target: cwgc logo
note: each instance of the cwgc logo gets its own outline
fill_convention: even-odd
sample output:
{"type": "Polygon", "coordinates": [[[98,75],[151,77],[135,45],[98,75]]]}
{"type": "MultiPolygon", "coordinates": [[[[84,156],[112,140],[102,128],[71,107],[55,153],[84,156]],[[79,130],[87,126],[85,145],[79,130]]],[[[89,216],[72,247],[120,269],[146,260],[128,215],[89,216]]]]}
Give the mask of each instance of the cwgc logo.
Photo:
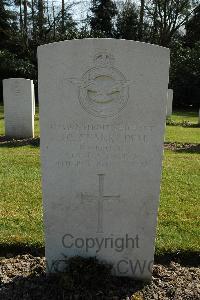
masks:
{"type": "Polygon", "coordinates": [[[128,82],[123,74],[113,66],[114,62],[114,57],[106,51],[101,51],[96,54],[94,58],[94,66],[84,73],[80,81],[79,80],[72,78],[68,80],[73,83],[77,83],[79,88],[79,101],[83,109],[89,113],[97,117],[102,117],[102,118],[115,116],[126,106],[128,99],[128,82]]]}

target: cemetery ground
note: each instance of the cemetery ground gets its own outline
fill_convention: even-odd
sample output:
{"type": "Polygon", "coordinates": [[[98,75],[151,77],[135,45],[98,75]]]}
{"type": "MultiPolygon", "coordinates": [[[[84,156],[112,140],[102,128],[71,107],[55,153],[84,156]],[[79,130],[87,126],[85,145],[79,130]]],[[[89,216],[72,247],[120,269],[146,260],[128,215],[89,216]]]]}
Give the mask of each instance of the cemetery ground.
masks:
{"type": "Polygon", "coordinates": [[[137,282],[133,284],[130,280],[118,279],[110,286],[103,285],[99,282],[99,291],[87,291],[87,285],[84,291],[80,283],[71,282],[69,277],[63,277],[62,281],[49,278],[45,281],[44,268],[44,244],[42,214],[41,177],[40,172],[39,147],[39,124],[38,109],[36,109],[35,122],[35,139],[18,141],[8,140],[4,137],[3,107],[1,105],[0,110],[0,186],[1,195],[0,216],[0,254],[3,258],[1,264],[3,272],[0,276],[0,295],[4,295],[2,299],[69,299],[69,293],[81,298],[70,298],[74,299],[126,299],[126,295],[133,299],[200,299],[200,289],[198,285],[200,281],[200,272],[198,266],[200,243],[199,217],[200,213],[199,203],[200,187],[200,130],[197,126],[198,120],[197,112],[175,112],[167,123],[165,139],[165,144],[158,225],[156,245],[156,263],[153,274],[153,280],[151,284],[143,287],[142,283],[137,282]],[[70,280],[70,288],[65,282],[70,280]]]}

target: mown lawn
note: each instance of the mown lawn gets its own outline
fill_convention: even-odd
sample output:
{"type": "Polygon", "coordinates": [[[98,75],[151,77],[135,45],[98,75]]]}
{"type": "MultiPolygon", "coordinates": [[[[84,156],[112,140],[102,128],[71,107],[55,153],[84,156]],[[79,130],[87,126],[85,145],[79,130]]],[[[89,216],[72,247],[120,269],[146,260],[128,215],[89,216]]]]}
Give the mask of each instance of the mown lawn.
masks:
{"type": "Polygon", "coordinates": [[[195,123],[194,124],[198,122],[198,112],[192,111],[174,111],[171,117],[172,120],[177,122],[181,122],[186,121],[191,123],[195,123]]]}
{"type": "Polygon", "coordinates": [[[200,153],[190,153],[178,152],[166,150],[164,155],[162,179],[159,216],[157,239],[157,251],[162,251],[164,250],[169,251],[182,250],[186,251],[189,250],[194,251],[200,250],[200,207],[199,203],[200,199],[200,153]]]}
{"type": "Polygon", "coordinates": [[[166,128],[165,141],[168,142],[189,143],[200,143],[200,128],[196,128],[177,126],[167,126],[166,128]]]}
{"type": "Polygon", "coordinates": [[[1,195],[0,216],[1,214],[0,223],[0,244],[13,244],[21,243],[30,245],[43,243],[42,223],[41,186],[40,166],[39,155],[39,147],[27,146],[21,147],[2,147],[0,150],[0,185],[1,195]]]}
{"type": "MultiPolygon", "coordinates": [[[[2,146],[0,149],[0,189],[1,193],[0,206],[0,245],[13,245],[18,244],[32,246],[44,246],[42,212],[41,182],[39,154],[39,147],[35,146],[22,146],[14,147],[2,146]]],[[[200,210],[199,200],[200,190],[200,153],[191,153],[166,150],[164,155],[163,168],[163,175],[161,189],[161,196],[157,237],[156,248],[158,254],[167,251],[195,251],[200,250],[200,226],[199,222],[200,210]]],[[[165,140],[173,142],[196,143],[200,143],[200,128],[184,128],[180,126],[167,126],[165,140]]],[[[171,118],[183,118],[192,122],[197,123],[197,113],[181,115],[177,113],[171,118]]],[[[0,135],[4,134],[3,113],[2,106],[0,112],[0,135]]],[[[39,136],[38,115],[37,109],[35,129],[36,136],[39,136]]]]}

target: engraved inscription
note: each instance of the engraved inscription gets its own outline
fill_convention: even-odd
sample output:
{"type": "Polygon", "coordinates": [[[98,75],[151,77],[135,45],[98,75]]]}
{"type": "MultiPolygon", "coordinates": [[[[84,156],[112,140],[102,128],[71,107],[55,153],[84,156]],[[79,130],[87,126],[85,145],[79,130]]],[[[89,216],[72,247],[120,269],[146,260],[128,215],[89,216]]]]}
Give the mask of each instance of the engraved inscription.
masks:
{"type": "Polygon", "coordinates": [[[126,123],[122,124],[115,124],[115,126],[106,124],[80,124],[76,122],[67,122],[67,120],[60,123],[55,121],[50,122],[49,126],[52,130],[52,134],[53,136],[59,127],[60,131],[59,136],[57,133],[57,138],[60,143],[62,143],[65,150],[62,158],[58,159],[54,162],[58,168],[74,168],[76,169],[81,167],[108,168],[112,166],[115,162],[120,161],[146,167],[154,158],[145,150],[152,140],[151,138],[152,134],[156,127],[157,126],[138,126],[126,123]],[[138,152],[138,148],[143,149],[143,151],[138,152]]]}
{"type": "Polygon", "coordinates": [[[88,195],[90,194],[81,193],[81,200],[97,200],[98,210],[97,231],[97,233],[103,233],[103,204],[104,200],[118,200],[120,199],[120,195],[104,195],[104,180],[105,174],[97,174],[99,178],[99,191],[98,195],[88,195]]]}

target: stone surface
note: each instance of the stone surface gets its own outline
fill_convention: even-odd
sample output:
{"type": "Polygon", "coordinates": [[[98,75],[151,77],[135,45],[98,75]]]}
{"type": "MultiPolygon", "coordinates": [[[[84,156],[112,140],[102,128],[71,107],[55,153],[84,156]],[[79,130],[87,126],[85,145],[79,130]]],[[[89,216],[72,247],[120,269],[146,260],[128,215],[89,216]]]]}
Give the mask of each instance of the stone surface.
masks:
{"type": "Polygon", "coordinates": [[[172,114],[172,110],[173,96],[173,89],[168,89],[167,96],[167,107],[166,112],[167,116],[171,116],[172,114]]]}
{"type": "Polygon", "coordinates": [[[43,182],[43,196],[45,231],[47,267],[48,272],[62,270],[65,264],[63,260],[65,256],[94,256],[113,265],[113,274],[150,280],[153,259],[159,197],[166,109],[166,99],[169,65],[169,49],[132,41],[105,39],[88,39],[61,42],[40,46],[38,50],[41,147],[43,182]]]}
{"type": "Polygon", "coordinates": [[[20,78],[12,78],[3,80],[3,91],[4,107],[5,129],[5,135],[9,137],[20,138],[25,138],[34,137],[34,117],[33,113],[34,107],[34,95],[33,84],[32,80],[20,78]]]}
{"type": "Polygon", "coordinates": [[[33,105],[33,112],[34,116],[36,112],[35,109],[35,104],[36,106],[35,99],[35,90],[33,82],[33,80],[31,86],[32,91],[33,105]]]}

